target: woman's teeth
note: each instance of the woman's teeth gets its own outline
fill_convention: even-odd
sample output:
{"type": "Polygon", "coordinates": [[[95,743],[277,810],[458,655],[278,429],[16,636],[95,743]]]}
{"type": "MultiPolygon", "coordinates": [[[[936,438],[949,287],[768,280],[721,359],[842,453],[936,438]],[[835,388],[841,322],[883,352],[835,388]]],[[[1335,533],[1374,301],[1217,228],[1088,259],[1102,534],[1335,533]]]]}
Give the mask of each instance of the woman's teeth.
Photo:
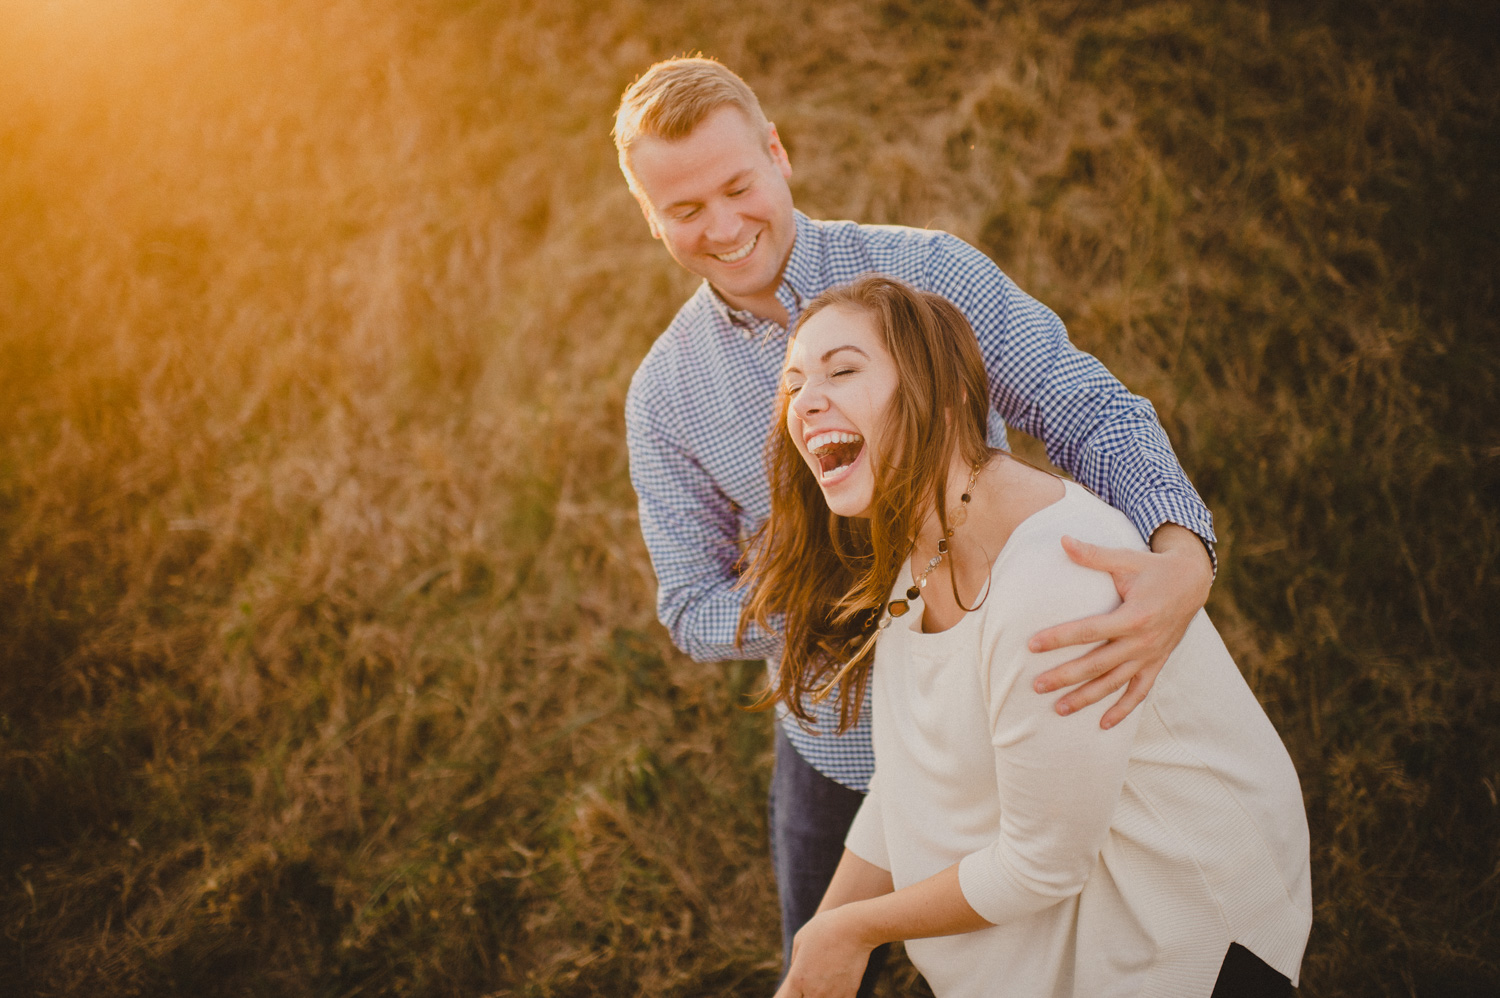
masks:
{"type": "Polygon", "coordinates": [[[862,437],[855,433],[839,431],[830,431],[815,436],[808,440],[807,446],[810,453],[817,455],[832,445],[862,442],[862,437]]]}
{"type": "Polygon", "coordinates": [[[840,431],[833,431],[816,435],[807,442],[809,453],[818,459],[820,468],[820,478],[826,480],[854,463],[863,447],[863,438],[858,434],[840,431]]]}

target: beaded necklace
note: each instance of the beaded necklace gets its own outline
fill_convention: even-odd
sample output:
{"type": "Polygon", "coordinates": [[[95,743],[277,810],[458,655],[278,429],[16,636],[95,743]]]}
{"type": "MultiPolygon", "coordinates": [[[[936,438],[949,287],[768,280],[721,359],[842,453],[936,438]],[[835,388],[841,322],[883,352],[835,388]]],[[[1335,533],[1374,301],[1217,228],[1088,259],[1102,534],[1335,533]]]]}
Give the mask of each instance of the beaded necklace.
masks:
{"type": "Polygon", "coordinates": [[[964,492],[960,495],[960,506],[949,522],[949,526],[937,543],[937,553],[932,557],[923,571],[906,591],[904,599],[893,600],[885,606],[886,612],[879,626],[879,630],[885,629],[893,618],[904,616],[910,608],[910,602],[919,599],[928,582],[928,577],[940,564],[948,552],[948,541],[954,534],[955,530],[966,522],[968,506],[972,498],[972,492],[982,466],[977,465],[973,468],[964,492]]]}
{"type": "Polygon", "coordinates": [[[956,529],[965,523],[975,484],[984,464],[980,464],[973,467],[965,491],[960,495],[960,507],[949,521],[949,525],[937,544],[937,552],[906,592],[904,598],[898,598],[875,610],[882,611],[880,621],[860,648],[837,672],[832,679],[813,695],[814,702],[822,702],[833,692],[844,677],[894,619],[905,615],[910,610],[910,602],[921,598],[922,590],[926,588],[929,575],[937,568],[949,551],[949,541],[956,529]]]}

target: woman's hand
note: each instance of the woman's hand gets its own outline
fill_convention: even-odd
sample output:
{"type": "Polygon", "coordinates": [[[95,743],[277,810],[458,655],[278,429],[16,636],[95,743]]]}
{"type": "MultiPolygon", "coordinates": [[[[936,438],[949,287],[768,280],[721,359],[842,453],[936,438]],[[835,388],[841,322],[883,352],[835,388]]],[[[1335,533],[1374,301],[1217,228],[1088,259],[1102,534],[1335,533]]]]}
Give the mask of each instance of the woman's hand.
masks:
{"type": "Polygon", "coordinates": [[[856,904],[819,912],[794,937],[790,968],[775,998],[851,998],[857,993],[871,952],[877,943],[863,940],[856,904]]]}
{"type": "Polygon", "coordinates": [[[1213,577],[1212,565],[1202,540],[1179,524],[1164,523],[1152,537],[1153,552],[1100,547],[1064,537],[1063,547],[1074,563],[1111,574],[1123,604],[1110,613],[1055,626],[1033,636],[1028,647],[1034,652],[1102,641],[1106,642],[1083,656],[1040,675],[1034,686],[1039,694],[1081,683],[1085,684],[1057,701],[1058,714],[1068,714],[1099,701],[1129,683],[1125,692],[1100,720],[1103,728],[1113,727],[1143,701],[1172,651],[1176,648],[1193,617],[1206,601],[1213,577]]]}

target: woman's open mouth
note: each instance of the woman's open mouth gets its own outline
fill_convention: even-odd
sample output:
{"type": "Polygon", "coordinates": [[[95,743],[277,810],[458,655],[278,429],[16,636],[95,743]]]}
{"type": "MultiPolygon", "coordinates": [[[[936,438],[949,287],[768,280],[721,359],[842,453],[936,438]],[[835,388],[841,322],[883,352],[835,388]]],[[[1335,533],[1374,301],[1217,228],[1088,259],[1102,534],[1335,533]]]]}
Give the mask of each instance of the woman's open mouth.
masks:
{"type": "Polygon", "coordinates": [[[808,452],[819,462],[819,478],[825,482],[837,477],[840,472],[854,464],[864,447],[864,438],[858,434],[840,431],[832,431],[819,434],[807,441],[808,452]]]}

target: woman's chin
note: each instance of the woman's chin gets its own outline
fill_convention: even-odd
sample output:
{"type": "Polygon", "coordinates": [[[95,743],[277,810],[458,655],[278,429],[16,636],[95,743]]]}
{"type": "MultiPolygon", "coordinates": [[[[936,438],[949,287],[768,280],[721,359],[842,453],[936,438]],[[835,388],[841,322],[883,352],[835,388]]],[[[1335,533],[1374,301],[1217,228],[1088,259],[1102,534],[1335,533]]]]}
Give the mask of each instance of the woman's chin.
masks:
{"type": "Polygon", "coordinates": [[[808,465],[830,511],[839,516],[856,518],[868,517],[873,495],[873,484],[862,467],[864,456],[862,451],[852,463],[825,475],[817,458],[805,455],[808,465]]]}
{"type": "Polygon", "coordinates": [[[846,480],[826,485],[820,484],[826,502],[831,512],[840,516],[852,518],[868,517],[872,498],[869,489],[860,489],[857,484],[846,480]]]}

